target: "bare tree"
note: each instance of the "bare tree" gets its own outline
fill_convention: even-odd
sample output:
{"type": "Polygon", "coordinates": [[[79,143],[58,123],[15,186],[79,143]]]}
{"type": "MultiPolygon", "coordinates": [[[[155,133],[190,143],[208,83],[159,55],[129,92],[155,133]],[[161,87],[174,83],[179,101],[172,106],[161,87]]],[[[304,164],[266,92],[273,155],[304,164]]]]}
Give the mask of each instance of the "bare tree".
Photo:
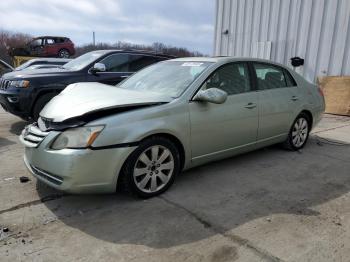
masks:
{"type": "Polygon", "coordinates": [[[9,52],[10,48],[23,46],[24,45],[33,38],[31,36],[27,34],[6,31],[4,30],[0,30],[0,58],[10,64],[12,64],[12,60],[9,54],[9,52]]]}
{"type": "Polygon", "coordinates": [[[126,42],[119,41],[113,44],[100,43],[95,45],[91,44],[84,45],[76,47],[76,57],[83,54],[94,50],[109,49],[126,49],[141,50],[152,51],[157,53],[161,53],[175,56],[180,57],[205,56],[201,53],[196,51],[194,52],[187,49],[183,47],[175,47],[170,45],[166,45],[162,43],[156,42],[151,45],[134,44],[126,42]]]}
{"type": "MultiPolygon", "coordinates": [[[[128,49],[141,50],[152,51],[157,53],[161,53],[171,55],[178,57],[203,56],[203,54],[199,52],[194,52],[187,49],[183,47],[176,47],[171,45],[167,45],[162,43],[156,42],[150,45],[138,44],[119,41],[113,44],[99,43],[95,45],[91,44],[76,46],[76,57],[88,52],[95,50],[108,49],[128,49]]],[[[10,64],[12,64],[12,59],[8,51],[12,48],[24,46],[28,42],[32,39],[32,35],[1,30],[0,31],[0,58],[10,64]]]]}

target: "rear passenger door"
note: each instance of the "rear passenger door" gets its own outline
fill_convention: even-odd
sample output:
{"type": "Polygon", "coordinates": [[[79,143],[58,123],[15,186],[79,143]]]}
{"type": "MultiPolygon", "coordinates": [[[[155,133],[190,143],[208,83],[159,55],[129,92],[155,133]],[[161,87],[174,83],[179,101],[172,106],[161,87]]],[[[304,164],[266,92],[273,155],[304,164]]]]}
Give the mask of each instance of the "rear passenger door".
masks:
{"type": "Polygon", "coordinates": [[[296,108],[299,108],[300,100],[298,96],[298,88],[295,81],[287,70],[281,67],[269,64],[261,63],[253,63],[254,73],[255,71],[258,91],[259,109],[258,145],[262,146],[283,140],[289,131],[295,116],[295,112],[296,108]]]}

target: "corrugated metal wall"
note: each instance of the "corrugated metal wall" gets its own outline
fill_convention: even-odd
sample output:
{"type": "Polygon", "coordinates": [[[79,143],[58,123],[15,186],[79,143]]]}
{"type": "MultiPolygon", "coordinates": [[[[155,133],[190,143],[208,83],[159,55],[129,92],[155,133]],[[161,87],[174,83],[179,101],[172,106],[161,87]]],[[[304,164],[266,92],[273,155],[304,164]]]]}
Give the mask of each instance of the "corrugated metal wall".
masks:
{"type": "Polygon", "coordinates": [[[214,45],[214,55],[245,56],[253,57],[264,53],[264,57],[283,64],[290,65],[290,58],[296,56],[305,58],[305,65],[297,70],[309,80],[314,81],[318,76],[335,75],[350,75],[350,0],[216,0],[216,21],[214,45]]]}

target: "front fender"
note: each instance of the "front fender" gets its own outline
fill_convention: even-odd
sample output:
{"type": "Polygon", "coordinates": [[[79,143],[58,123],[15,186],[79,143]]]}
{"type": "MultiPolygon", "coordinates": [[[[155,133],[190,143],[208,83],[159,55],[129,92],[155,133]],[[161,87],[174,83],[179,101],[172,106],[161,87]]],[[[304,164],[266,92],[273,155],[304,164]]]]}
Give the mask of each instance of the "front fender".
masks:
{"type": "Polygon", "coordinates": [[[106,117],[91,122],[87,125],[105,125],[104,129],[93,144],[92,147],[101,147],[138,142],[150,136],[158,134],[167,134],[176,137],[182,144],[185,152],[186,164],[190,159],[191,155],[190,146],[190,122],[189,117],[188,104],[182,103],[179,105],[175,103],[168,103],[168,104],[132,110],[128,112],[121,113],[106,117]]]}

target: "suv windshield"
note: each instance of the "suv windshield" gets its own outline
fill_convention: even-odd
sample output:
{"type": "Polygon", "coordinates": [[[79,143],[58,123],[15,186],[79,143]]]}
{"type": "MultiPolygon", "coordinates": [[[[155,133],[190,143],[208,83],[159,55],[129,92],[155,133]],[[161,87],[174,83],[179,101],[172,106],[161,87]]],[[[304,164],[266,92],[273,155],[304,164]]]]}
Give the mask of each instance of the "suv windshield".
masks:
{"type": "Polygon", "coordinates": [[[179,97],[196,78],[212,63],[210,62],[200,62],[178,61],[164,61],[148,67],[140,71],[123,82],[118,85],[118,87],[131,90],[155,92],[168,95],[172,97],[179,97]]]}
{"type": "Polygon", "coordinates": [[[106,53],[105,51],[93,51],[80,56],[65,64],[62,68],[67,69],[73,71],[77,71],[82,69],[106,53]]]}

